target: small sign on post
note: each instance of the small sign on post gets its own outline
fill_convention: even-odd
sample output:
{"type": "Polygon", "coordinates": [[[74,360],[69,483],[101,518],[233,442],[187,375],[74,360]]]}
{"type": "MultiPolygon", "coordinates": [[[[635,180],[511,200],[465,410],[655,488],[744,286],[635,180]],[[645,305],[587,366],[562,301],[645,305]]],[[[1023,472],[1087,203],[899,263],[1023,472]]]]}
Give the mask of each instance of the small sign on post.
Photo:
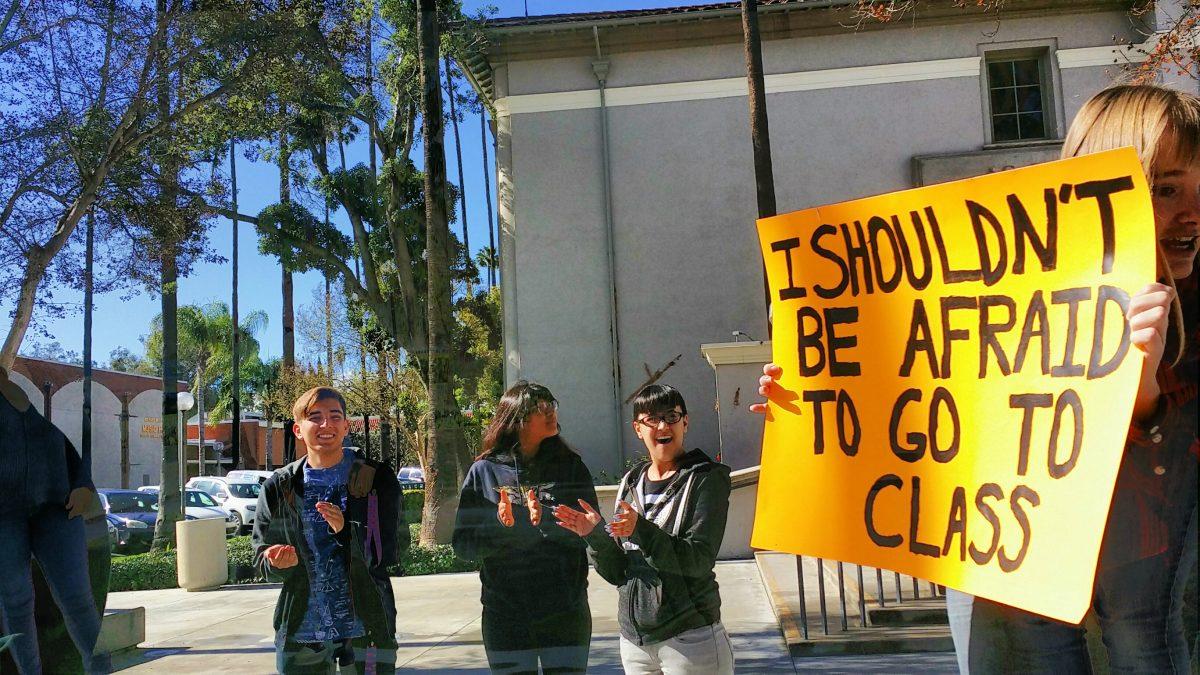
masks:
{"type": "Polygon", "coordinates": [[[1095,567],[1144,359],[1131,343],[1126,313],[1131,295],[1155,280],[1154,223],[1146,181],[1134,150],[1123,149],[763,219],[757,222],[771,289],[774,321],[773,360],[784,368],[766,422],[753,546],[892,569],[1057,619],[1078,623],[1090,604],[1095,567]]]}

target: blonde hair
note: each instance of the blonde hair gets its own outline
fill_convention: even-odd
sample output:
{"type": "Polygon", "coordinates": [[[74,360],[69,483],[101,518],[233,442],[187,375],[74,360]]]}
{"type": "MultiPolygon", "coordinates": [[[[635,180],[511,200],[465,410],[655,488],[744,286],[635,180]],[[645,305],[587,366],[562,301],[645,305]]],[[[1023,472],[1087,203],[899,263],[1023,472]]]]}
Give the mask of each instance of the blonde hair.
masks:
{"type": "MultiPolygon", "coordinates": [[[[1153,186],[1156,167],[1161,160],[1180,159],[1188,163],[1200,161],[1200,97],[1154,85],[1120,85],[1101,91],[1083,105],[1068,130],[1062,149],[1062,159],[1129,146],[1136,150],[1148,182],[1153,186]]],[[[1174,347],[1174,353],[1168,362],[1173,366],[1182,358],[1185,347],[1185,335],[1181,303],[1177,292],[1173,301],[1167,340],[1168,347],[1174,347]]],[[[1174,290],[1175,282],[1160,245],[1155,241],[1160,274],[1174,290]]]]}

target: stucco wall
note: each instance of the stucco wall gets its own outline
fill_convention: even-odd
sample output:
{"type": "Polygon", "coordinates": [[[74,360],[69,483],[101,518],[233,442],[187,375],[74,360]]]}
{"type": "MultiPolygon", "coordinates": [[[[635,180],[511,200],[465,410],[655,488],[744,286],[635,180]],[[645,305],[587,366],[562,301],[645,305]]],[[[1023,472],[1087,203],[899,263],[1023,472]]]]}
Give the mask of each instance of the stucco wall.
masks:
{"type": "MultiPolygon", "coordinates": [[[[115,394],[93,381],[91,389],[92,406],[91,429],[92,454],[91,461],[93,481],[97,487],[120,486],[120,439],[119,416],[122,406],[115,394]]],[[[52,397],[52,420],[81,454],[83,385],[81,380],[64,385],[52,397]]]]}

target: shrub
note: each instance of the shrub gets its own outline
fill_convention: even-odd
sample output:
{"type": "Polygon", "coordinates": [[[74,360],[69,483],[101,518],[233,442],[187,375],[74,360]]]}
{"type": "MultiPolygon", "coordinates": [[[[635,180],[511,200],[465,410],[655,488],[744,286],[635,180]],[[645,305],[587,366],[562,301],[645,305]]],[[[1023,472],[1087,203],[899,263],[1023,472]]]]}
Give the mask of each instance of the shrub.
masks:
{"type": "Polygon", "coordinates": [[[228,562],[229,570],[228,583],[232,584],[265,582],[266,580],[255,566],[255,549],[251,543],[251,539],[249,535],[230,538],[228,542],[228,562]]]}
{"type": "Polygon", "coordinates": [[[174,550],[162,552],[151,552],[112,559],[109,586],[109,592],[137,590],[151,590],[177,587],[176,554],[174,550]]]}
{"type": "Polygon", "coordinates": [[[405,522],[410,524],[415,523],[420,523],[422,515],[425,494],[423,489],[402,490],[402,505],[405,522]]]}
{"type": "Polygon", "coordinates": [[[438,545],[431,547],[424,547],[419,544],[420,524],[416,523],[410,525],[412,544],[407,551],[401,553],[401,563],[388,569],[392,576],[414,576],[455,572],[477,571],[479,568],[477,563],[459,558],[455,555],[450,545],[438,545]]]}

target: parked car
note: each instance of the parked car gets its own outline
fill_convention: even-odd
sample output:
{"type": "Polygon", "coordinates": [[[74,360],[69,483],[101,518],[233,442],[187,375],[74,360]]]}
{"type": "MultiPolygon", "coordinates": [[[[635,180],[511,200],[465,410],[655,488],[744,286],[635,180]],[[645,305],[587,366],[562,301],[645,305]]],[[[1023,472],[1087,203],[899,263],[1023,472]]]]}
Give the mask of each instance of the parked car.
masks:
{"type": "Polygon", "coordinates": [[[397,477],[399,484],[402,489],[419,489],[424,487],[425,478],[422,467],[403,467],[397,472],[397,477]]]}
{"type": "MultiPolygon", "coordinates": [[[[159,506],[157,490],[144,490],[100,489],[98,493],[106,512],[118,530],[118,537],[123,526],[128,531],[129,541],[127,548],[132,549],[143,545],[148,546],[152,539],[159,506]]],[[[184,491],[184,507],[185,519],[190,520],[213,518],[221,518],[225,523],[226,535],[231,536],[237,532],[239,520],[207,494],[198,490],[188,489],[184,491]]]]}
{"type": "Polygon", "coordinates": [[[275,471],[253,470],[235,470],[229,472],[225,477],[227,481],[236,482],[256,482],[260,484],[264,483],[275,471]]]}
{"type": "Polygon", "coordinates": [[[150,493],[154,494],[158,494],[160,487],[159,485],[145,485],[137,488],[137,491],[150,493]]]}
{"type": "Polygon", "coordinates": [[[188,520],[215,518],[222,518],[225,522],[226,537],[237,534],[241,522],[239,518],[221,506],[208,494],[199,490],[187,489],[184,493],[185,514],[188,520]]]}
{"type": "Polygon", "coordinates": [[[153,538],[154,525],[157,517],[157,496],[136,490],[99,489],[98,494],[101,504],[105,511],[107,521],[115,528],[116,550],[123,552],[149,547],[153,538]]]}
{"type": "Polygon", "coordinates": [[[238,533],[248,531],[253,524],[259,494],[261,490],[261,484],[253,480],[231,480],[227,477],[198,477],[188,480],[186,488],[199,490],[206,493],[238,519],[238,533]]]}

